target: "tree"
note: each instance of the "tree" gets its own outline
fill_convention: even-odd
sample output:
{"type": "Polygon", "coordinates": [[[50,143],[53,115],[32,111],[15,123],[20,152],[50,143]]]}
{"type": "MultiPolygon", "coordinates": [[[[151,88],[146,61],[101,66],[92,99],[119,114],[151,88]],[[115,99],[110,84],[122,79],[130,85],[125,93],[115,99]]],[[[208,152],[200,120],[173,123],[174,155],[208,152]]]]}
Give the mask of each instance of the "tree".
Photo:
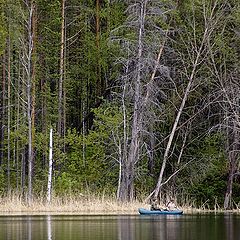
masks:
{"type": "Polygon", "coordinates": [[[5,107],[6,109],[5,102],[5,96],[6,74],[6,55],[5,50],[7,30],[6,18],[4,8],[4,1],[0,1],[0,22],[2,23],[0,27],[0,46],[1,70],[1,80],[2,78],[0,90],[1,94],[0,105],[0,109],[1,115],[0,113],[1,118],[0,127],[0,165],[2,165],[4,152],[3,150],[4,144],[3,145],[4,139],[5,119],[5,107]]]}
{"type": "Polygon", "coordinates": [[[60,135],[60,136],[64,135],[65,131],[65,121],[63,118],[65,110],[64,107],[65,106],[64,99],[64,93],[64,72],[65,66],[64,68],[65,48],[65,0],[62,0],[62,4],[61,21],[61,39],[60,58],[60,73],[58,89],[59,93],[58,94],[58,132],[60,135]]]}
{"type": "Polygon", "coordinates": [[[49,144],[49,162],[48,179],[47,196],[47,201],[50,203],[52,195],[52,168],[53,162],[52,158],[53,154],[53,130],[51,127],[50,131],[49,144]]]}
{"type": "MultiPolygon", "coordinates": [[[[127,54],[119,61],[123,64],[124,74],[121,78],[122,80],[122,93],[121,97],[123,116],[123,138],[120,146],[121,150],[119,153],[119,182],[117,194],[118,199],[122,201],[131,201],[134,197],[134,185],[136,165],[140,162],[144,149],[144,140],[149,133],[149,131],[155,123],[156,119],[154,116],[153,106],[161,112],[161,105],[160,101],[162,93],[159,89],[162,83],[158,83],[158,79],[168,78],[168,68],[162,64],[160,65],[159,60],[162,54],[164,44],[165,44],[166,31],[163,27],[167,16],[164,11],[168,12],[171,8],[171,4],[167,5],[162,4],[157,1],[148,1],[144,1],[130,2],[128,6],[128,17],[123,27],[126,32],[124,37],[120,36],[114,38],[122,40],[122,47],[127,54]],[[131,114],[130,118],[127,113],[131,114]]],[[[120,27],[116,31],[122,34],[120,27]]]]}
{"type": "MultiPolygon", "coordinates": [[[[189,41],[186,43],[184,37],[180,37],[184,45],[187,49],[187,54],[188,61],[184,60],[185,58],[182,59],[184,66],[187,79],[187,85],[184,91],[180,106],[176,115],[168,140],[166,148],[164,153],[163,160],[157,183],[155,188],[152,193],[155,198],[159,196],[160,189],[163,184],[163,177],[172,144],[179,122],[180,118],[182,114],[188,98],[194,85],[194,89],[200,83],[197,83],[198,72],[199,72],[205,60],[207,53],[207,43],[211,42],[211,38],[214,31],[217,26],[220,17],[222,17],[222,10],[218,8],[218,1],[215,1],[213,5],[207,4],[201,2],[202,7],[202,11],[201,13],[203,17],[202,27],[200,37],[199,34],[199,29],[197,29],[197,23],[195,17],[195,11],[198,3],[192,2],[192,8],[193,12],[191,16],[192,17],[190,25],[191,29],[192,28],[190,33],[192,36],[186,39],[189,41]]],[[[185,32],[189,31],[186,28],[185,32]]]]}
{"type": "Polygon", "coordinates": [[[228,163],[228,174],[227,187],[224,200],[224,210],[232,207],[233,184],[234,180],[238,174],[238,166],[240,146],[239,141],[239,114],[240,114],[238,105],[239,101],[239,80],[238,75],[239,69],[238,65],[239,65],[237,46],[239,41],[236,33],[236,29],[240,22],[238,21],[236,9],[238,5],[233,1],[229,2],[219,6],[223,9],[228,9],[228,11],[224,12],[224,18],[218,26],[219,30],[215,35],[214,42],[217,46],[211,46],[211,42],[208,40],[209,58],[210,66],[209,70],[215,78],[216,90],[214,94],[218,100],[216,106],[220,113],[219,116],[219,123],[217,129],[223,133],[225,137],[225,152],[228,163]]]}
{"type": "Polygon", "coordinates": [[[23,48],[23,52],[22,65],[24,69],[24,73],[25,79],[23,79],[24,83],[26,86],[26,95],[27,99],[26,101],[27,115],[28,137],[28,203],[30,204],[32,200],[32,190],[33,168],[33,138],[34,128],[33,123],[34,125],[33,118],[34,114],[33,107],[33,85],[34,85],[33,81],[34,77],[33,73],[33,65],[34,67],[33,61],[34,39],[34,33],[33,31],[35,27],[33,26],[34,22],[35,1],[25,1],[22,10],[24,24],[24,28],[26,35],[22,35],[21,41],[23,48]]]}

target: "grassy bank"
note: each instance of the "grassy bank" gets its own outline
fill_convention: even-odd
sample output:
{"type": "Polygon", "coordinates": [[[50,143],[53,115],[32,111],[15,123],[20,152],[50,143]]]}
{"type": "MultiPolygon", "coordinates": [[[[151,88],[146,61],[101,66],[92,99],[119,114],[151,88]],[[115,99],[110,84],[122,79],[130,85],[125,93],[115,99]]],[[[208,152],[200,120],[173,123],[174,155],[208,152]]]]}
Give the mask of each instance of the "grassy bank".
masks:
{"type": "Polygon", "coordinates": [[[1,197],[0,202],[0,215],[11,214],[69,214],[137,214],[137,209],[140,207],[144,207],[149,208],[148,204],[141,203],[140,201],[136,201],[129,203],[120,203],[116,201],[116,199],[104,196],[92,195],[67,196],[57,197],[53,197],[50,203],[46,202],[45,198],[41,197],[34,197],[30,205],[24,200],[21,195],[16,194],[12,194],[8,196],[1,197]]]}
{"type": "MultiPolygon", "coordinates": [[[[149,204],[144,203],[141,201],[136,201],[129,203],[120,203],[114,198],[104,196],[94,195],[85,195],[69,196],[53,197],[51,203],[47,203],[44,197],[35,197],[30,205],[23,198],[20,194],[11,194],[11,195],[0,197],[0,215],[4,215],[29,214],[33,215],[36,214],[47,214],[58,215],[71,214],[88,215],[111,214],[138,214],[138,208],[142,207],[149,209],[149,204]]],[[[192,207],[194,206],[186,205],[184,206],[178,206],[186,213],[192,213],[219,212],[224,212],[223,209],[219,209],[211,210],[204,208],[199,209],[192,207]]],[[[240,213],[240,209],[236,209],[231,211],[232,212],[240,213]]]]}

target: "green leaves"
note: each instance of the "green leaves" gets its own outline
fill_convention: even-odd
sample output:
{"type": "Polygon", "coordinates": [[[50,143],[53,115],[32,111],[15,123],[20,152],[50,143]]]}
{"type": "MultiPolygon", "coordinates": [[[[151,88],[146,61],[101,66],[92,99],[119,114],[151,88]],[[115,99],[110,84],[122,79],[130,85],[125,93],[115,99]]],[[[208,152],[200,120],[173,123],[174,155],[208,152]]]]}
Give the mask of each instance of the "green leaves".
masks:
{"type": "Polygon", "coordinates": [[[0,27],[0,55],[2,55],[4,51],[6,45],[7,29],[6,14],[6,10],[5,12],[7,5],[6,7],[6,2],[5,0],[1,0],[0,3],[0,24],[1,22],[0,27]]]}

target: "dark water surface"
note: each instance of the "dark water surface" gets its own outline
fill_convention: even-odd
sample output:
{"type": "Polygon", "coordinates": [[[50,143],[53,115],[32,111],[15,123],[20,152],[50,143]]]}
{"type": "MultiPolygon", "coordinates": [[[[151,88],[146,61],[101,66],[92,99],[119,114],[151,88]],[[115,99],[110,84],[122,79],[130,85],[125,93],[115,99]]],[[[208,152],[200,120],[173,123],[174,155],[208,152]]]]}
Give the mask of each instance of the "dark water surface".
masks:
{"type": "Polygon", "coordinates": [[[0,240],[38,240],[42,239],[47,240],[73,240],[77,239],[82,240],[158,240],[209,240],[235,240],[240,239],[240,215],[226,214],[216,215],[212,214],[204,215],[189,215],[185,214],[181,216],[142,216],[138,215],[130,216],[46,216],[0,216],[0,240]]]}

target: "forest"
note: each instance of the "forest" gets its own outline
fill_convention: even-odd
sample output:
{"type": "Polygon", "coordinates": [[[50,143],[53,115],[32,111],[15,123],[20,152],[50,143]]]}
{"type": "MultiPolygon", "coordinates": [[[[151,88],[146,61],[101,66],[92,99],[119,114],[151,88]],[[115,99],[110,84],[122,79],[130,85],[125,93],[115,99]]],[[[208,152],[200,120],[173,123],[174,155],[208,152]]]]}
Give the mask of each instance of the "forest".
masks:
{"type": "Polygon", "coordinates": [[[34,196],[47,191],[49,179],[49,141],[50,129],[53,129],[52,166],[51,188],[55,195],[77,194],[85,191],[103,193],[114,197],[121,202],[130,202],[135,199],[175,197],[179,203],[193,202],[197,206],[207,205],[211,208],[216,204],[225,209],[239,207],[240,201],[240,50],[240,0],[234,0],[0,0],[0,188],[0,195],[13,191],[20,192],[24,198],[31,200],[34,196]]]}

